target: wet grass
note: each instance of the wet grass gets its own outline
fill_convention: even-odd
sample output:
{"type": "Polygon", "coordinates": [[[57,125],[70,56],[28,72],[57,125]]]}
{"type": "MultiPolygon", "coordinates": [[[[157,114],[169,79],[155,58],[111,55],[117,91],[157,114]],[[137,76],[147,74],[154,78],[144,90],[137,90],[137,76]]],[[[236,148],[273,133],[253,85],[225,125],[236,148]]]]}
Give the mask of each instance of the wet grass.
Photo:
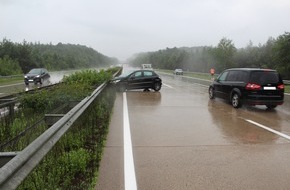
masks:
{"type": "Polygon", "coordinates": [[[285,93],[290,93],[290,85],[285,85],[285,93]]]}
{"type": "Polygon", "coordinates": [[[22,82],[24,82],[24,80],[23,76],[17,76],[13,77],[7,77],[3,78],[5,77],[0,77],[0,85],[7,85],[14,84],[22,82]]]}

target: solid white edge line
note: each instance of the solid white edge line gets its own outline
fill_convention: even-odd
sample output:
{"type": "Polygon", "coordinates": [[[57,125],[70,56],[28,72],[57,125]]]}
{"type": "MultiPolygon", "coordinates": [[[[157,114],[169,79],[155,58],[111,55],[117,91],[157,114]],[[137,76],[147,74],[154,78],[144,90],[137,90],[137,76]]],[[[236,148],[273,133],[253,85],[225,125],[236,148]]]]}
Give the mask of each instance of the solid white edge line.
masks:
{"type": "Polygon", "coordinates": [[[246,121],[255,125],[266,130],[278,135],[287,139],[290,140],[290,136],[287,135],[272,129],[263,125],[258,123],[251,120],[245,119],[246,121]]]}
{"type": "Polygon", "coordinates": [[[124,174],[125,186],[125,190],[137,190],[137,186],[136,179],[134,163],[132,147],[131,136],[129,120],[126,92],[124,92],[123,95],[123,127],[124,151],[124,174]]]}

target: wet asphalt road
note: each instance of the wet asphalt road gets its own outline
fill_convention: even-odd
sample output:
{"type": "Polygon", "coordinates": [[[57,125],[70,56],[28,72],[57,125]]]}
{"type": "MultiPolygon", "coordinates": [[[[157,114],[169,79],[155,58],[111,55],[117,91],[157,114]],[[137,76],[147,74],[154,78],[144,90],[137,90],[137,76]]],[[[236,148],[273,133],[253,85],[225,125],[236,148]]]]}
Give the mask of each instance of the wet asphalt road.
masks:
{"type": "Polygon", "coordinates": [[[229,103],[219,99],[209,100],[207,92],[207,87],[187,81],[180,76],[166,75],[161,75],[164,84],[160,92],[153,92],[131,91],[124,93],[118,93],[114,108],[105,150],[101,164],[98,182],[95,189],[125,189],[123,141],[123,95],[127,98],[128,111],[137,188],[142,190],[197,189],[290,189],[290,140],[286,138],[290,133],[290,116],[289,105],[286,104],[272,111],[266,110],[264,106],[254,107],[243,107],[235,110],[229,103]],[[268,128],[287,135],[283,137],[259,126],[268,128]]]}

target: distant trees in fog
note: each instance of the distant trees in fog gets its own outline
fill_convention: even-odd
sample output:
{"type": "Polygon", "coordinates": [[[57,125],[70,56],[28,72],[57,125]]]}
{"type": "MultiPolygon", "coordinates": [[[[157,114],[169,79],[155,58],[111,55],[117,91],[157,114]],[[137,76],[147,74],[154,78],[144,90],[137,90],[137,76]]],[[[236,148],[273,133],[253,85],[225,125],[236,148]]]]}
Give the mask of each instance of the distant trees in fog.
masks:
{"type": "Polygon", "coordinates": [[[56,45],[48,44],[32,43],[28,43],[24,40],[23,43],[14,43],[4,38],[0,43],[0,75],[10,75],[26,73],[31,69],[37,67],[44,67],[50,70],[62,70],[69,69],[84,68],[104,66],[108,66],[112,64],[116,64],[118,61],[117,59],[108,57],[98,52],[91,48],[85,46],[79,45],[65,44],[59,43],[56,45]]]}
{"type": "Polygon", "coordinates": [[[196,47],[168,48],[154,52],[141,53],[134,56],[128,61],[135,66],[139,66],[142,64],[148,63],[152,64],[153,68],[166,69],[172,70],[176,68],[181,68],[185,70],[197,72],[209,72],[210,68],[215,68],[216,72],[218,73],[225,69],[235,67],[250,67],[276,69],[286,78],[290,79],[290,33],[286,32],[285,34],[281,35],[277,39],[270,37],[265,44],[256,46],[250,41],[248,45],[244,48],[237,49],[232,41],[226,38],[221,39],[217,46],[213,47],[212,46],[196,47]]]}

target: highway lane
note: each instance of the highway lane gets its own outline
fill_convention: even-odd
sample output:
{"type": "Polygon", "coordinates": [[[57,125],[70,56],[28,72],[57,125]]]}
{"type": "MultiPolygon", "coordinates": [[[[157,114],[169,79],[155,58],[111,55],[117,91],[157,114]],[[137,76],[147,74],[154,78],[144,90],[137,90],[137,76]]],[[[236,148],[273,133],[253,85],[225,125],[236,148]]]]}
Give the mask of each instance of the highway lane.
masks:
{"type": "Polygon", "coordinates": [[[16,84],[4,85],[0,86],[0,97],[6,96],[15,93],[17,93],[30,90],[36,88],[43,86],[47,86],[46,85],[58,83],[62,80],[65,75],[69,75],[77,71],[75,70],[70,70],[68,71],[60,71],[50,72],[50,76],[51,76],[49,80],[44,82],[42,85],[38,84],[36,85],[32,84],[32,83],[27,86],[24,84],[24,81],[19,83],[20,82],[14,83],[16,84]]]}
{"type": "Polygon", "coordinates": [[[137,188],[142,189],[276,189],[290,189],[290,184],[288,178],[290,174],[290,140],[284,137],[290,136],[289,114],[288,107],[279,107],[275,110],[270,111],[261,106],[255,107],[243,107],[239,109],[235,109],[225,101],[217,99],[213,100],[208,100],[207,87],[189,82],[185,82],[181,76],[162,75],[164,85],[160,92],[153,92],[131,91],[124,93],[119,93],[116,100],[107,142],[100,169],[100,173],[96,189],[125,189],[125,173],[123,146],[124,138],[130,138],[123,135],[123,97],[126,96],[132,145],[133,159],[137,188]],[[251,121],[274,130],[272,132],[250,122],[251,121]],[[279,132],[285,135],[281,136],[279,132]]]}

